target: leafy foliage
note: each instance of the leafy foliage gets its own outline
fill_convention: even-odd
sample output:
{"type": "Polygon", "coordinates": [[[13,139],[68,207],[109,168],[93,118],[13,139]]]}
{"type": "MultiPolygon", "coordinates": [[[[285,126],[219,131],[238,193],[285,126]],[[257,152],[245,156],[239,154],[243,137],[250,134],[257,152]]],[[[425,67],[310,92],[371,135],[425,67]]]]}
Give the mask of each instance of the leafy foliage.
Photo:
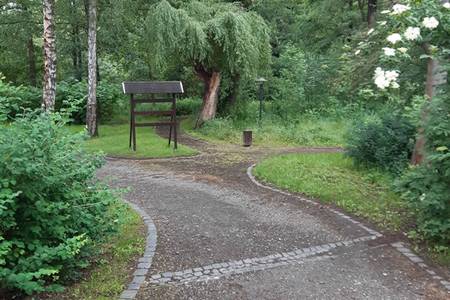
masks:
{"type": "Polygon", "coordinates": [[[34,109],[39,108],[42,94],[42,91],[36,88],[27,86],[16,86],[3,82],[1,77],[0,80],[0,116],[5,119],[12,119],[19,113],[23,112],[24,108],[30,109],[34,109]]]}
{"type": "Polygon", "coordinates": [[[450,202],[449,200],[450,190],[450,100],[448,96],[434,99],[429,106],[429,114],[428,121],[425,125],[425,134],[428,142],[425,162],[418,166],[412,167],[404,174],[399,183],[399,190],[402,194],[403,198],[410,203],[417,216],[418,231],[425,239],[439,243],[443,245],[449,245],[450,241],[450,202]]]}
{"type": "Polygon", "coordinates": [[[388,113],[380,118],[376,117],[358,121],[354,123],[353,127],[347,135],[347,144],[346,151],[347,155],[353,158],[356,163],[369,166],[382,168],[396,174],[401,173],[408,163],[412,153],[415,131],[415,127],[403,116],[396,114],[388,113]]]}
{"type": "MultiPolygon", "coordinates": [[[[9,119],[12,120],[17,114],[27,110],[33,110],[40,107],[42,99],[42,91],[37,88],[29,86],[16,86],[4,82],[0,80],[0,112],[9,119]]],[[[62,81],[57,84],[57,92],[56,107],[57,111],[70,109],[73,122],[77,124],[81,124],[85,122],[86,113],[87,91],[87,83],[73,80],[71,81],[62,81]]],[[[103,81],[98,84],[97,94],[99,109],[100,121],[109,121],[128,103],[123,94],[118,84],[113,84],[103,81]]]]}
{"type": "MultiPolygon", "coordinates": [[[[85,123],[86,114],[87,94],[86,95],[87,87],[86,82],[68,81],[70,82],[62,82],[58,83],[57,90],[56,109],[66,109],[73,106],[71,117],[76,125],[85,123]]],[[[117,113],[121,111],[128,102],[121,89],[120,85],[102,81],[97,86],[98,112],[100,121],[104,122],[112,120],[117,113]]]]}
{"type": "Polygon", "coordinates": [[[336,109],[334,99],[329,92],[327,82],[333,75],[332,67],[333,61],[326,58],[322,55],[318,54],[306,53],[300,49],[292,45],[287,45],[281,52],[280,56],[275,60],[274,69],[275,76],[271,81],[271,97],[274,103],[274,108],[277,114],[281,117],[294,119],[300,114],[315,112],[320,113],[328,113],[336,109]]]}
{"type": "Polygon", "coordinates": [[[96,183],[94,179],[95,170],[102,165],[102,159],[85,153],[80,148],[80,136],[69,135],[64,129],[62,118],[57,115],[49,115],[29,114],[2,128],[0,135],[0,155],[2,159],[0,163],[0,289],[17,289],[29,294],[38,291],[61,289],[58,283],[65,279],[78,269],[88,266],[87,256],[93,243],[101,241],[106,234],[115,230],[116,209],[117,203],[116,198],[104,187],[96,183]]]}
{"type": "Polygon", "coordinates": [[[258,70],[263,66],[267,66],[270,60],[269,32],[264,20],[258,15],[252,12],[247,12],[235,4],[212,2],[189,1],[181,4],[179,8],[175,8],[168,2],[164,0],[153,6],[146,20],[146,26],[142,34],[149,48],[154,49],[152,64],[157,68],[163,66],[168,59],[173,60],[178,59],[181,64],[189,66],[203,66],[205,70],[227,71],[232,74],[239,74],[246,76],[255,77],[258,70]]]}

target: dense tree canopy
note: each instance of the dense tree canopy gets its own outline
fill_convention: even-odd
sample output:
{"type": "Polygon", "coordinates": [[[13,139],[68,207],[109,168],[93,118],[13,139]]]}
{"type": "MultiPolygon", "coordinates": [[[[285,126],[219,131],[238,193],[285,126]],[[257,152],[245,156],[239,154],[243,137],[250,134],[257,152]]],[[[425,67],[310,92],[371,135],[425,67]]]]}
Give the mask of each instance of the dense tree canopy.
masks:
{"type": "Polygon", "coordinates": [[[200,123],[215,116],[221,75],[226,72],[236,80],[243,78],[255,78],[260,71],[269,65],[270,58],[269,31],[263,19],[255,13],[246,11],[240,6],[236,4],[191,1],[181,4],[177,9],[168,2],[164,0],[152,7],[146,21],[143,36],[152,55],[152,65],[156,68],[163,68],[167,62],[193,67],[196,74],[205,84],[205,91],[203,97],[204,104],[200,119],[200,123]]]}

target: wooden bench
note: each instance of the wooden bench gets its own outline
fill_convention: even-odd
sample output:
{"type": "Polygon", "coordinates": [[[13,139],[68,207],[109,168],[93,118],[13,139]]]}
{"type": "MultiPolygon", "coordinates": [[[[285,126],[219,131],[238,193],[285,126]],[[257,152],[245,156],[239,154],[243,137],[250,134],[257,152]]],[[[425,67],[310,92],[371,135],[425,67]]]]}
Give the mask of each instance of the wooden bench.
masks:
{"type": "Polygon", "coordinates": [[[176,107],[176,100],[178,95],[184,93],[182,82],[178,81],[127,81],[122,83],[124,93],[130,95],[130,130],[129,147],[136,151],[136,127],[159,126],[170,126],[169,133],[169,147],[172,140],[172,134],[174,141],[174,149],[177,149],[177,130],[176,107]],[[170,110],[150,110],[144,111],[140,110],[136,110],[138,104],[143,104],[145,103],[171,103],[171,107],[170,110]],[[136,123],[136,116],[155,116],[159,117],[165,116],[170,117],[170,120],[162,120],[154,122],[136,123]]]}

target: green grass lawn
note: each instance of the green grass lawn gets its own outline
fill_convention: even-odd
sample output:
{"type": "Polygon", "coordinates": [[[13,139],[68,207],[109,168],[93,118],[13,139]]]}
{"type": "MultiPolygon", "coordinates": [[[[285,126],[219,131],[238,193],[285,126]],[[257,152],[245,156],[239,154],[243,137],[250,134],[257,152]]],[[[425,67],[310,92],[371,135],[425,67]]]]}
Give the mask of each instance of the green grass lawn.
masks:
{"type": "MultiPolygon", "coordinates": [[[[108,155],[135,158],[154,158],[178,156],[186,156],[193,155],[197,153],[194,149],[178,144],[178,149],[174,151],[173,146],[169,147],[167,139],[162,138],[155,133],[153,127],[136,128],[137,134],[137,151],[135,152],[129,148],[129,124],[120,124],[118,125],[101,125],[99,128],[99,137],[86,140],[85,147],[87,150],[92,152],[101,151],[108,155]]],[[[84,132],[84,125],[73,125],[68,128],[73,132],[84,132]]]]}
{"type": "Polygon", "coordinates": [[[350,159],[339,153],[330,154],[291,154],[269,158],[258,164],[254,171],[257,178],[287,190],[302,193],[319,199],[325,203],[332,203],[353,214],[367,219],[386,229],[398,230],[407,223],[409,214],[405,204],[389,187],[389,179],[382,174],[374,171],[360,170],[354,167],[350,159]]]}
{"type": "Polygon", "coordinates": [[[253,131],[253,144],[259,146],[281,147],[284,146],[340,146],[344,145],[344,135],[349,125],[350,121],[346,120],[319,119],[318,120],[302,119],[287,125],[283,125],[274,121],[268,120],[264,121],[261,126],[254,124],[248,124],[242,121],[234,122],[230,119],[216,119],[208,122],[198,129],[194,129],[195,118],[191,117],[182,122],[183,129],[191,135],[202,139],[216,143],[223,143],[242,144],[242,130],[249,129],[253,131]]]}
{"type": "Polygon", "coordinates": [[[96,264],[91,270],[87,272],[82,280],[66,288],[64,292],[49,294],[49,299],[75,299],[84,300],[117,299],[131,279],[130,268],[134,267],[139,257],[143,254],[145,246],[144,229],[143,221],[135,211],[128,207],[122,214],[122,222],[118,234],[113,236],[109,241],[101,246],[101,254],[96,259],[96,264]]]}

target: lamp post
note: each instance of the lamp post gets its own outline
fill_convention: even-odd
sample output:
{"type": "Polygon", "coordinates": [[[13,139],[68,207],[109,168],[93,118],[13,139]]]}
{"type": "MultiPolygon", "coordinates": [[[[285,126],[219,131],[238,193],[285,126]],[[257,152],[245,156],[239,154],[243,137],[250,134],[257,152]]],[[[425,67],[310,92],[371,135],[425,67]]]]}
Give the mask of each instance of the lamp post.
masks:
{"type": "Polygon", "coordinates": [[[261,125],[262,118],[262,114],[264,95],[264,91],[263,86],[266,81],[267,81],[265,78],[261,77],[255,80],[256,83],[258,84],[259,88],[258,96],[260,105],[259,106],[259,124],[261,125]]]}

